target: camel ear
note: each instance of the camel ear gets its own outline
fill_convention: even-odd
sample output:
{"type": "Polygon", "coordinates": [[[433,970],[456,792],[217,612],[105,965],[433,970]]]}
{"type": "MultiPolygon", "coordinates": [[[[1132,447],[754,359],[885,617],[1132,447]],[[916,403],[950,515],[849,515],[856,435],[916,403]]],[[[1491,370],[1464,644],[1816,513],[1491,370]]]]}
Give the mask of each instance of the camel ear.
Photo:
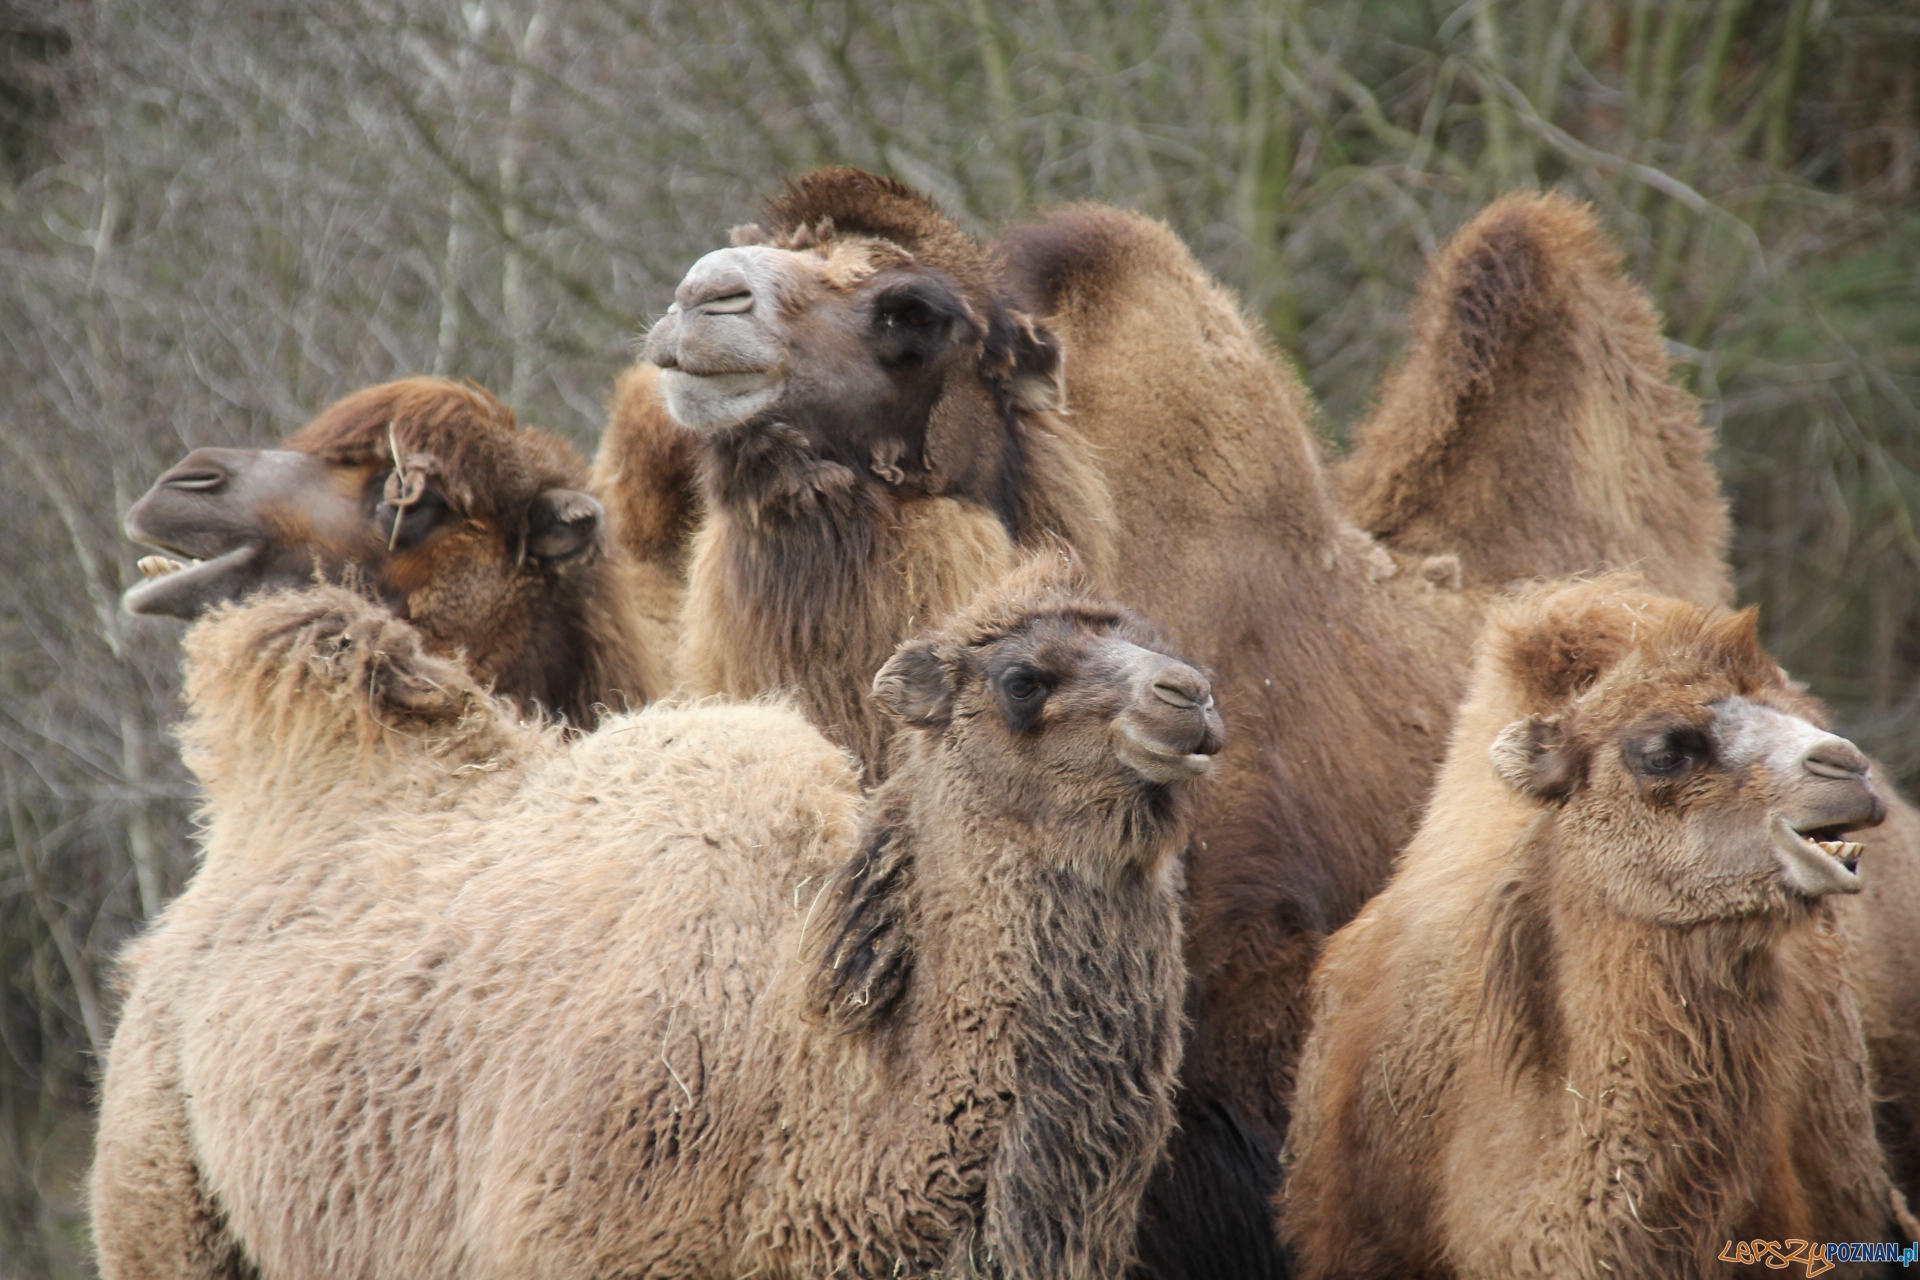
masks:
{"type": "Polygon", "coordinates": [[[1557,721],[1535,716],[1510,723],[1500,732],[1489,749],[1489,758],[1495,772],[1515,791],[1535,799],[1552,802],[1565,799],[1584,774],[1584,761],[1557,721]]]}
{"type": "Polygon", "coordinates": [[[950,721],[953,689],[947,665],[936,653],[931,641],[913,641],[901,646],[875,676],[871,694],[884,712],[908,724],[923,727],[943,727],[950,721]]]}
{"type": "Polygon", "coordinates": [[[573,558],[597,545],[606,521],[606,511],[597,499],[581,491],[555,488],[540,492],[529,507],[526,546],[527,553],[548,561],[561,561],[573,558]]]}
{"type": "Polygon", "coordinates": [[[1063,411],[1067,408],[1064,369],[1064,346],[1046,327],[1025,314],[1015,313],[1012,318],[1015,331],[1014,368],[1009,387],[1010,395],[1016,408],[1027,411],[1063,411]]]}

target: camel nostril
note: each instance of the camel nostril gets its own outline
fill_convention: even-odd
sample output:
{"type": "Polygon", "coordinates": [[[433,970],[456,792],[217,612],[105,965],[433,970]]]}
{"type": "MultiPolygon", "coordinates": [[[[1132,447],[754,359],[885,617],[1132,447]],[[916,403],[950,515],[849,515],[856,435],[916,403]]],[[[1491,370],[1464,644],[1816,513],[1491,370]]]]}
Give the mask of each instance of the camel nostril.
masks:
{"type": "Polygon", "coordinates": [[[709,315],[722,314],[740,314],[750,311],[755,303],[751,292],[739,292],[704,301],[695,308],[698,312],[709,315]]]}
{"type": "Polygon", "coordinates": [[[199,492],[213,492],[225,486],[231,477],[225,470],[207,466],[197,466],[191,469],[182,469],[163,476],[157,486],[199,492]]]}
{"type": "Polygon", "coordinates": [[[1175,663],[1157,673],[1152,683],[1152,692],[1161,702],[1184,709],[1203,709],[1212,703],[1209,683],[1197,671],[1175,663]]]}
{"type": "Polygon", "coordinates": [[[711,274],[698,272],[689,276],[676,292],[676,299],[684,314],[691,315],[712,315],[741,314],[752,310],[755,300],[751,285],[744,274],[735,269],[711,274]]]}
{"type": "Polygon", "coordinates": [[[1870,762],[1859,750],[1846,740],[1835,737],[1818,743],[1807,751],[1802,760],[1803,769],[1818,777],[1839,780],[1861,780],[1870,772],[1870,762]]]}

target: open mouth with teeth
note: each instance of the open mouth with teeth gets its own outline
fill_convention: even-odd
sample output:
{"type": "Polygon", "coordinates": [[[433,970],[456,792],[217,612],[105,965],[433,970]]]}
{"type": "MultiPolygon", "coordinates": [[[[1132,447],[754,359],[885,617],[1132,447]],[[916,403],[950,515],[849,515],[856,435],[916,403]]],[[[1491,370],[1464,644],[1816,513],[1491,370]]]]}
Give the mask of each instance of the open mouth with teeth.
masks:
{"type": "Polygon", "coordinates": [[[1804,841],[1837,860],[1850,873],[1857,872],[1858,865],[1865,848],[1864,844],[1843,839],[1843,832],[1837,828],[1824,828],[1799,834],[1804,841]]]}
{"type": "Polygon", "coordinates": [[[1837,826],[1797,830],[1784,815],[1775,814],[1770,825],[1771,843],[1779,870],[1788,885],[1810,896],[1836,892],[1851,893],[1860,891],[1861,883],[1857,873],[1865,845],[1844,839],[1846,832],[1837,826]]]}
{"type": "Polygon", "coordinates": [[[123,607],[136,614],[193,618],[210,606],[237,598],[251,582],[252,575],[245,573],[259,550],[253,544],[243,544],[216,556],[202,559],[189,556],[183,559],[163,554],[144,555],[136,565],[145,580],[129,589],[122,598],[123,607]]]}

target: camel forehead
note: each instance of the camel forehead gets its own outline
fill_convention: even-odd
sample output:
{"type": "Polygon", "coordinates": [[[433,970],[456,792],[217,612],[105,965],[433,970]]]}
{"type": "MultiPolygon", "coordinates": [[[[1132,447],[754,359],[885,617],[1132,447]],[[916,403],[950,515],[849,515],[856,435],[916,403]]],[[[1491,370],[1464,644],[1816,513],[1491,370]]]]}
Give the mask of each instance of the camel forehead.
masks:
{"type": "Polygon", "coordinates": [[[1815,744],[1835,736],[1801,717],[1736,694],[1709,704],[1714,716],[1713,730],[1722,758],[1735,768],[1757,763],[1775,772],[1789,773],[1815,744]]]}

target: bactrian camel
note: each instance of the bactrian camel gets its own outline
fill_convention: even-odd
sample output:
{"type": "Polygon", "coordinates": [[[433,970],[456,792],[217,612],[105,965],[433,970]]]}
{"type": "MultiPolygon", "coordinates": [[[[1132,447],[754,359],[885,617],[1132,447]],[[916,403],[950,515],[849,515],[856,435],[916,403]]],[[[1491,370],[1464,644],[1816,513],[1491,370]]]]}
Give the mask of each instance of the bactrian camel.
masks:
{"type": "Polygon", "coordinates": [[[483,1277],[961,1275],[1118,1280],[1130,1259],[1138,1201],[1172,1123],[1184,984],[1177,891],[1194,783],[1222,741],[1208,682],[1132,615],[1084,595],[1054,554],[1026,567],[890,658],[872,684],[876,701],[904,725],[892,777],[863,799],[854,762],[782,702],[659,704],[574,737],[518,718],[381,607],[338,587],[271,595],[217,610],[188,637],[187,759],[207,789],[203,863],[186,891],[126,956],[127,1007],[108,1056],[91,1199],[105,1277],[483,1277]]]}

